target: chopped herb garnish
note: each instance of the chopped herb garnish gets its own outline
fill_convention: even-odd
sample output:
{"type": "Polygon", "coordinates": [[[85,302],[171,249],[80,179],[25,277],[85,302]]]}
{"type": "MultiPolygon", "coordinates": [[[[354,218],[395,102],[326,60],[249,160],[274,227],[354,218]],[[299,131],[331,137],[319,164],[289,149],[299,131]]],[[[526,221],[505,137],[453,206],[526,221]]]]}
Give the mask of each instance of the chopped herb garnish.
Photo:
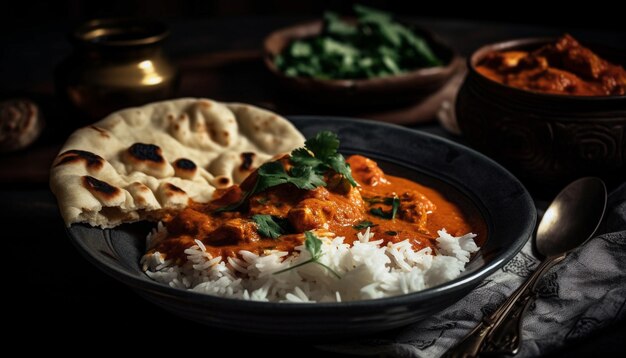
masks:
{"type": "Polygon", "coordinates": [[[322,161],[325,161],[336,154],[340,144],[340,142],[336,134],[330,131],[321,131],[312,138],[307,139],[305,142],[305,146],[308,150],[312,152],[316,158],[322,161]]]}
{"type": "Polygon", "coordinates": [[[370,211],[371,214],[378,216],[385,219],[390,219],[390,213],[388,213],[384,211],[380,208],[371,208],[370,211]]]}
{"type": "Polygon", "coordinates": [[[266,204],[269,200],[268,198],[264,197],[260,198],[258,198],[256,199],[257,203],[262,205],[266,204]]]}
{"type": "Polygon", "coordinates": [[[277,161],[269,162],[260,166],[257,172],[257,179],[252,189],[242,194],[242,198],[237,202],[218,209],[215,212],[231,211],[237,210],[250,196],[276,186],[289,183],[302,190],[311,190],[321,186],[326,186],[323,175],[329,170],[333,170],[344,177],[353,186],[358,186],[352,176],[350,168],[341,154],[337,152],[339,145],[339,139],[335,133],[328,131],[321,131],[314,137],[307,140],[304,148],[299,148],[292,151],[290,160],[292,165],[288,173],[281,162],[277,161]]]}
{"type": "MultiPolygon", "coordinates": [[[[363,200],[368,203],[371,204],[384,203],[386,198],[385,198],[377,196],[375,197],[363,197],[363,200]]],[[[387,199],[389,199],[388,197],[387,199]]]]}
{"type": "Polygon", "coordinates": [[[353,226],[354,229],[359,230],[368,229],[366,228],[373,227],[378,226],[378,225],[373,223],[370,221],[363,221],[353,226]]]}
{"type": "Polygon", "coordinates": [[[305,240],[305,247],[312,257],[310,259],[298,264],[282,270],[277,271],[273,273],[274,275],[286,272],[305,265],[310,263],[314,263],[319,265],[325,268],[332,274],[339,279],[342,277],[334,271],[334,270],[323,263],[319,262],[319,258],[324,254],[321,249],[322,245],[322,241],[318,238],[310,231],[306,231],[304,234],[306,239],[305,240]]]}
{"type": "Polygon", "coordinates": [[[288,231],[289,224],[287,220],[273,216],[269,215],[262,215],[258,214],[251,217],[257,226],[257,230],[262,236],[271,238],[276,239],[288,231]]]}
{"type": "Polygon", "coordinates": [[[291,42],[274,60],[276,67],[288,76],[299,77],[310,77],[322,79],[373,78],[400,74],[420,68],[438,66],[444,64],[435,54],[425,39],[414,32],[407,26],[393,20],[392,14],[356,4],[353,9],[357,19],[356,24],[344,20],[335,12],[325,12],[324,17],[324,27],[319,35],[291,42]]]}
{"type": "Polygon", "coordinates": [[[291,155],[291,162],[297,166],[307,166],[312,168],[317,174],[324,174],[327,170],[331,169],[340,174],[354,186],[358,185],[352,176],[350,168],[342,154],[337,152],[339,145],[338,137],[335,133],[328,131],[323,131],[316,134],[316,136],[308,139],[305,143],[305,148],[299,148],[293,151],[291,155]]]}
{"type": "Polygon", "coordinates": [[[391,220],[395,219],[397,212],[400,206],[400,199],[396,196],[393,197],[391,205],[392,205],[391,220]]]}
{"type": "Polygon", "coordinates": [[[384,204],[393,206],[390,211],[385,211],[380,208],[371,208],[369,212],[382,218],[391,220],[395,219],[398,210],[400,205],[400,200],[396,195],[392,198],[385,198],[384,204]]]}
{"type": "Polygon", "coordinates": [[[398,234],[398,232],[396,231],[385,231],[385,235],[386,234],[390,236],[397,236],[398,234]]]}
{"type": "Polygon", "coordinates": [[[336,172],[344,177],[354,188],[358,185],[352,176],[350,167],[348,163],[346,163],[345,159],[342,154],[336,152],[336,154],[328,158],[327,162],[330,167],[336,172]]]}

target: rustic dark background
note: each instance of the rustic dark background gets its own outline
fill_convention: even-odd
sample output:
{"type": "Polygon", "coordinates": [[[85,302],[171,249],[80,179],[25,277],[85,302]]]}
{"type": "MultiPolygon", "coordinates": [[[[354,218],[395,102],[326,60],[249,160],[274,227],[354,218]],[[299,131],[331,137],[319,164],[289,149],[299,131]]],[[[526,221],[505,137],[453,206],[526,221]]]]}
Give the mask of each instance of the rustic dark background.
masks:
{"type": "Polygon", "coordinates": [[[586,2],[554,2],[534,0],[519,0],[495,2],[491,1],[415,0],[404,1],[364,0],[307,0],[303,1],[287,0],[111,0],[103,1],[65,0],[54,1],[35,0],[18,0],[4,3],[0,12],[0,26],[6,29],[18,29],[52,23],[62,23],[73,24],[96,17],[125,16],[140,16],[155,17],[164,20],[175,20],[183,18],[209,18],[226,16],[265,15],[271,16],[284,15],[304,15],[317,16],[327,9],[343,12],[349,11],[353,3],[360,3],[391,11],[404,16],[503,22],[585,28],[611,29],[624,31],[623,12],[615,8],[619,2],[600,1],[586,2]]]}
{"type": "MultiPolygon", "coordinates": [[[[125,286],[103,274],[81,257],[66,238],[54,199],[47,186],[47,168],[65,137],[54,131],[66,126],[66,118],[54,111],[52,76],[55,65],[72,51],[64,35],[79,22],[100,17],[137,16],[156,18],[170,25],[172,33],[166,45],[167,52],[187,70],[186,95],[200,95],[223,100],[264,100],[271,95],[273,83],[260,61],[219,67],[209,55],[226,51],[259,51],[264,36],[275,29],[319,16],[326,8],[345,13],[355,1],[322,0],[318,1],[276,0],[139,0],[79,1],[9,0],[0,6],[0,98],[25,95],[42,105],[48,121],[48,131],[31,150],[11,155],[0,155],[0,169],[4,169],[0,186],[0,224],[3,228],[4,255],[8,254],[6,291],[9,304],[5,306],[8,347],[26,338],[33,343],[19,346],[21,353],[36,349],[72,352],[85,345],[102,352],[112,350],[119,354],[129,346],[140,346],[148,351],[174,348],[180,351],[191,346],[206,348],[204,354],[214,354],[211,350],[217,343],[238,337],[223,334],[216,338],[199,325],[179,319],[149,304],[125,286]],[[161,341],[151,334],[162,327],[163,322],[174,328],[172,340],[161,341]]],[[[626,26],[623,12],[606,2],[564,2],[557,7],[544,0],[494,2],[423,0],[393,1],[364,0],[358,2],[391,11],[398,16],[409,18],[440,35],[465,56],[482,44],[519,37],[554,35],[570,32],[579,39],[608,44],[626,50],[626,26]]],[[[556,357],[623,356],[626,324],[619,322],[587,338],[573,343],[552,354],[556,357]]],[[[234,353],[253,353],[257,347],[266,347],[273,342],[244,341],[234,353]]],[[[441,135],[443,131],[434,122],[417,128],[441,135]]],[[[277,356],[289,356],[292,351],[283,349],[277,356]]],[[[331,357],[328,353],[310,351],[324,357],[331,357]]]]}

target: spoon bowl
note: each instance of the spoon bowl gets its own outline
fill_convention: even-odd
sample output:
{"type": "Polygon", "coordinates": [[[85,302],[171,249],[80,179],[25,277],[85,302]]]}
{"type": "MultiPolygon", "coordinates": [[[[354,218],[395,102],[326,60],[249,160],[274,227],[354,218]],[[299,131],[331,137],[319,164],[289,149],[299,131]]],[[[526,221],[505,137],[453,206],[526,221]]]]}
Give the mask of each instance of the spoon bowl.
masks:
{"type": "Polygon", "coordinates": [[[594,177],[585,177],[575,181],[562,190],[553,201],[545,213],[538,227],[536,237],[536,248],[545,257],[558,256],[566,253],[580,246],[593,236],[599,225],[604,214],[606,203],[606,188],[604,183],[601,179],[594,177]]]}

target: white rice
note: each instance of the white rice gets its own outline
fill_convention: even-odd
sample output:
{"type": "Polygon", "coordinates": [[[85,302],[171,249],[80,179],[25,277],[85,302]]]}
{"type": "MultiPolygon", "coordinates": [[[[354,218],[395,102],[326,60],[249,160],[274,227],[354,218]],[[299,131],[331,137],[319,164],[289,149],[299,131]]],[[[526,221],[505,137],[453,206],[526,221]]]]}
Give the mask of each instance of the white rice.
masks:
{"type": "MultiPolygon", "coordinates": [[[[329,234],[316,233],[323,242],[323,254],[319,260],[340,275],[340,280],[319,264],[310,263],[279,274],[274,273],[308,260],[310,255],[303,245],[296,247],[292,254],[275,250],[267,251],[260,255],[243,250],[238,253],[241,258],[230,257],[225,261],[220,257],[212,258],[201,241],[185,250],[187,261],[182,267],[174,265],[159,252],[147,253],[141,260],[145,273],[154,280],[175,287],[218,296],[259,301],[308,303],[315,302],[336,302],[380,298],[409,293],[432,287],[455,278],[464,270],[471,254],[479,249],[473,239],[476,235],[470,233],[460,237],[454,237],[442,229],[438,233],[436,254],[428,247],[415,252],[408,240],[381,246],[383,240],[374,240],[374,234],[368,229],[358,234],[358,240],[351,246],[343,242],[343,237],[332,238],[329,234]]],[[[166,228],[161,223],[147,238],[147,248],[151,247],[168,236],[166,228]]]]}

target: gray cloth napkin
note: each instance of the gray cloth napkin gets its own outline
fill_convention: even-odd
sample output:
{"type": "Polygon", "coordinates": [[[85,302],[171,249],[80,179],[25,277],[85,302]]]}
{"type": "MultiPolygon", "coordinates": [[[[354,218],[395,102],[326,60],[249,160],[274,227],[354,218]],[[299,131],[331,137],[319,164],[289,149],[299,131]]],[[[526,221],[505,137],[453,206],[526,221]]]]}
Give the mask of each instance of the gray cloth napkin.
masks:
{"type": "MultiPolygon", "coordinates": [[[[626,318],[626,182],[610,194],[604,221],[598,232],[598,236],[589,241],[586,245],[573,252],[562,262],[551,269],[538,285],[538,297],[525,313],[522,327],[523,335],[522,345],[517,357],[528,357],[542,355],[568,343],[586,337],[594,331],[626,318]]],[[[540,261],[533,251],[530,239],[521,252],[501,269],[489,277],[467,296],[449,308],[423,321],[389,333],[383,334],[374,339],[370,338],[322,347],[331,351],[360,355],[378,355],[400,357],[439,357],[458,342],[486,315],[492,312],[530,275],[540,261]]]]}

